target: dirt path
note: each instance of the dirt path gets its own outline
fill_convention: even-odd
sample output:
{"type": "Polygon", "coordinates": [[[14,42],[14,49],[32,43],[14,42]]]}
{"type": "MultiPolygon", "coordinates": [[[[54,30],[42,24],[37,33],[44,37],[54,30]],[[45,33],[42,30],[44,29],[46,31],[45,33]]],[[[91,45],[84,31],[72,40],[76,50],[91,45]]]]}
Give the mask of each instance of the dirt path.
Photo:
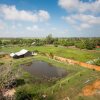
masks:
{"type": "Polygon", "coordinates": [[[71,59],[64,58],[62,57],[54,56],[53,59],[63,62],[67,62],[71,64],[76,64],[81,66],[84,67],[91,69],[93,69],[99,71],[100,71],[100,66],[93,65],[82,62],[73,60],[71,59]]]}
{"type": "Polygon", "coordinates": [[[85,86],[82,90],[82,95],[87,96],[96,95],[94,94],[99,94],[100,96],[100,80],[96,80],[96,81],[89,85],[85,86]]]}
{"type": "Polygon", "coordinates": [[[89,64],[82,62],[70,59],[69,59],[62,57],[56,56],[54,55],[52,56],[46,53],[45,56],[49,57],[49,58],[53,59],[63,62],[67,63],[66,62],[70,64],[76,64],[83,67],[88,68],[93,70],[100,71],[100,66],[89,64]]]}

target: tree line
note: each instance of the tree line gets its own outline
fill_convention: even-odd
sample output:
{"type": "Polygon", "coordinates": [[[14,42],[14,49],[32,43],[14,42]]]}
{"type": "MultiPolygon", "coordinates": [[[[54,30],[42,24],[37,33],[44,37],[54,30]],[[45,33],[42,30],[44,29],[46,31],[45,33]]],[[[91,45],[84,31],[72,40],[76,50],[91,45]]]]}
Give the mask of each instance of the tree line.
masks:
{"type": "Polygon", "coordinates": [[[68,46],[73,46],[77,48],[83,49],[87,49],[91,50],[96,48],[97,45],[99,48],[100,44],[100,38],[55,38],[51,36],[53,35],[49,34],[46,38],[41,38],[43,39],[38,38],[34,39],[36,38],[30,39],[16,38],[12,39],[14,38],[10,39],[0,39],[0,47],[7,46],[15,45],[22,46],[37,46],[50,45],[54,45],[56,47],[61,46],[70,47],[68,46]]]}

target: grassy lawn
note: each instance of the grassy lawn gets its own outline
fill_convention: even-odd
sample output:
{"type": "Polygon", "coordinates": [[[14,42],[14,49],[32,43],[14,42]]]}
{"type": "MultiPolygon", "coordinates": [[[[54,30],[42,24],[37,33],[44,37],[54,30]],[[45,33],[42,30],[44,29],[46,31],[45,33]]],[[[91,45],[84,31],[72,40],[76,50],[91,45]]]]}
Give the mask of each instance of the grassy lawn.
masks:
{"type": "Polygon", "coordinates": [[[11,53],[9,52],[15,52],[20,50],[24,48],[25,49],[27,49],[31,51],[38,50],[39,52],[48,53],[53,53],[55,55],[68,58],[80,61],[86,62],[90,60],[96,59],[96,58],[100,57],[100,52],[97,52],[93,51],[95,52],[86,50],[81,50],[74,48],[68,48],[60,47],[46,46],[35,46],[25,47],[27,46],[23,47],[15,46],[16,47],[12,46],[14,47],[4,47],[0,49],[0,51],[11,53]]]}

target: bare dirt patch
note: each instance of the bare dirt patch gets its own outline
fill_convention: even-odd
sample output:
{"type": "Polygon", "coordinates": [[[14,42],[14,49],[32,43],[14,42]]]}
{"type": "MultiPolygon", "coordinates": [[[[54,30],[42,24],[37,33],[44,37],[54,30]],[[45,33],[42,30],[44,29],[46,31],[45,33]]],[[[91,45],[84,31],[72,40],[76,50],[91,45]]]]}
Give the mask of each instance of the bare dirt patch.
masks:
{"type": "Polygon", "coordinates": [[[82,94],[85,96],[89,96],[93,95],[98,94],[100,95],[100,80],[96,80],[95,82],[89,85],[85,86],[82,90],[82,94]]]}
{"type": "Polygon", "coordinates": [[[10,89],[12,90],[9,90],[5,92],[4,91],[4,96],[7,97],[12,97],[15,93],[16,92],[15,89],[10,89]]]}
{"type": "Polygon", "coordinates": [[[13,59],[7,54],[5,55],[0,59],[5,62],[7,61],[11,61],[13,59]]]}

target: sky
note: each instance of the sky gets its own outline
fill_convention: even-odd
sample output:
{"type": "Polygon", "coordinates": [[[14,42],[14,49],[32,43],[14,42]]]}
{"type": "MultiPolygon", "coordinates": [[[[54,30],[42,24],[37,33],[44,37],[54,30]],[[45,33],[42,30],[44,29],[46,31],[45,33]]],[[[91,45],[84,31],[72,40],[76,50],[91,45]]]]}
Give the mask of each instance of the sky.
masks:
{"type": "Polygon", "coordinates": [[[40,37],[45,37],[50,34],[52,34],[53,37],[100,37],[100,0],[0,0],[0,37],[40,37]]]}

